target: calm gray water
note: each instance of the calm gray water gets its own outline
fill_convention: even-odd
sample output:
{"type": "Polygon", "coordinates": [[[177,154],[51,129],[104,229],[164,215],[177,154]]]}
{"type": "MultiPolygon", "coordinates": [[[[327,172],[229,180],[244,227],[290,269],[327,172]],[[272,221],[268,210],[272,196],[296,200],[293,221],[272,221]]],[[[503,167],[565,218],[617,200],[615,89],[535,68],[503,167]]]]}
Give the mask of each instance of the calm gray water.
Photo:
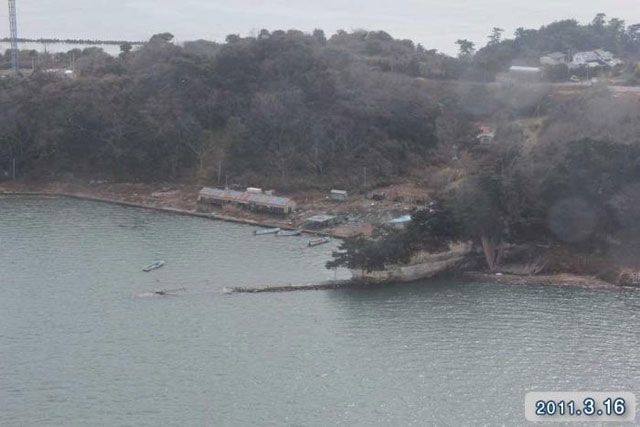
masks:
{"type": "Polygon", "coordinates": [[[640,292],[631,290],[590,290],[578,288],[445,283],[401,285],[369,290],[350,290],[228,296],[220,291],[226,285],[331,279],[334,273],[322,269],[332,247],[305,248],[305,238],[252,237],[250,227],[109,205],[62,199],[2,198],[0,204],[0,425],[156,425],[277,426],[522,425],[524,393],[536,390],[624,390],[637,392],[640,381],[640,292]],[[154,289],[188,287],[186,296],[141,298],[137,295],[154,289]],[[167,267],[147,275],[139,269],[156,258],[167,259],[167,267]]]}

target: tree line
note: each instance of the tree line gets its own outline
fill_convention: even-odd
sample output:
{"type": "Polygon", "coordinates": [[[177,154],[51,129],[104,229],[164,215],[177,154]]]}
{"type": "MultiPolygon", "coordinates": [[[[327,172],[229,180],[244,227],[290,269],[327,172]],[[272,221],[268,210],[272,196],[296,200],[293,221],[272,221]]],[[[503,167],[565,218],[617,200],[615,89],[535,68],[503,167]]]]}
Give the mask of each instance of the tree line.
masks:
{"type": "Polygon", "coordinates": [[[61,76],[42,67],[29,76],[0,79],[0,164],[15,159],[22,173],[36,178],[66,174],[85,176],[99,174],[113,180],[140,180],[199,179],[210,182],[222,177],[241,182],[264,182],[284,188],[359,182],[362,168],[366,166],[371,183],[405,174],[410,166],[427,157],[443,138],[439,129],[454,118],[462,123],[449,138],[464,138],[473,133],[473,126],[451,96],[422,88],[422,83],[406,73],[413,59],[437,56],[406,41],[396,40],[384,33],[340,32],[328,39],[320,29],[311,35],[296,31],[263,31],[256,37],[229,36],[226,44],[198,41],[175,45],[169,33],[157,34],[138,49],[123,43],[119,57],[111,57],[98,48],[79,49],[49,57],[66,68],[73,63],[76,78],[61,76]]]}
{"type": "Polygon", "coordinates": [[[589,24],[581,24],[573,19],[560,20],[536,29],[517,28],[512,38],[505,38],[503,29],[495,27],[489,35],[486,45],[478,49],[474,43],[466,39],[459,39],[456,43],[459,49],[458,57],[466,62],[465,78],[484,81],[493,81],[497,72],[506,71],[512,64],[538,66],[540,57],[548,53],[559,52],[568,54],[599,49],[610,51],[619,57],[634,62],[640,60],[640,23],[629,25],[619,18],[609,18],[600,12],[589,24]]]}

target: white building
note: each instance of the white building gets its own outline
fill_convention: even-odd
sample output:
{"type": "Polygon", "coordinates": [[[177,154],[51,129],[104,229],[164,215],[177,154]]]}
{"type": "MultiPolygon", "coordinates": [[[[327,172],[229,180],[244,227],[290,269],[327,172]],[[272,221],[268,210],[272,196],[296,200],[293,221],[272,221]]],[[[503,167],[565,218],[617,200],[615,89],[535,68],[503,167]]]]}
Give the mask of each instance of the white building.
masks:
{"type": "Polygon", "coordinates": [[[510,66],[508,73],[498,73],[495,80],[499,83],[512,84],[519,83],[534,82],[532,83],[539,82],[542,78],[542,69],[538,67],[518,66],[510,66]]]}
{"type": "Polygon", "coordinates": [[[570,64],[570,68],[576,68],[586,66],[593,68],[600,67],[610,67],[612,68],[623,63],[621,60],[615,57],[613,53],[601,49],[597,49],[593,51],[589,51],[579,52],[573,55],[573,58],[570,64]]]}
{"type": "Polygon", "coordinates": [[[543,65],[553,66],[566,64],[568,61],[568,55],[564,53],[560,52],[555,52],[542,56],[540,59],[540,63],[543,65]]]}

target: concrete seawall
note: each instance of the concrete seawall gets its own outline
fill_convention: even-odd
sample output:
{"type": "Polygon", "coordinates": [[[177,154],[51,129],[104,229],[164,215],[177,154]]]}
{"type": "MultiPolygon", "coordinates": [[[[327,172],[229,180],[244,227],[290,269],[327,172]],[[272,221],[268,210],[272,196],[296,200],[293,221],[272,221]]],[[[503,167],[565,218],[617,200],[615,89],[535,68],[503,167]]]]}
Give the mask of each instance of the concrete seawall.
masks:
{"type": "Polygon", "coordinates": [[[505,285],[517,286],[530,285],[578,287],[592,289],[623,289],[623,287],[591,277],[579,276],[568,274],[544,275],[540,276],[533,275],[519,276],[505,274],[501,275],[479,272],[459,272],[453,276],[439,275],[412,280],[388,280],[368,281],[357,278],[339,281],[330,281],[314,283],[247,287],[225,287],[224,292],[229,294],[238,293],[271,293],[318,290],[329,290],[353,288],[370,288],[417,282],[423,282],[427,284],[440,278],[447,278],[469,284],[490,282],[505,285]]]}
{"type": "Polygon", "coordinates": [[[409,263],[398,265],[391,265],[382,271],[366,272],[358,270],[353,270],[352,274],[355,279],[373,282],[409,282],[431,278],[455,269],[471,252],[471,245],[467,244],[456,244],[451,247],[449,251],[438,253],[419,252],[412,257],[409,263]]]}
{"type": "Polygon", "coordinates": [[[349,287],[370,285],[370,283],[354,280],[339,280],[335,281],[328,281],[311,283],[297,284],[274,285],[243,287],[224,287],[224,293],[273,293],[284,292],[303,291],[322,290],[337,289],[349,287]]]}

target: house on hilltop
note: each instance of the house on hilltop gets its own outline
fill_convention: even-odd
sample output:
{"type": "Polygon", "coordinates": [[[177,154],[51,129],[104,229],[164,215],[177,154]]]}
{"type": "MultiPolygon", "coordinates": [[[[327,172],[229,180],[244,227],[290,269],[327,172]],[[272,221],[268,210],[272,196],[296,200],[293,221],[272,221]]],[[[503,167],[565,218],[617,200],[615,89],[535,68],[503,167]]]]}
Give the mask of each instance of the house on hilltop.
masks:
{"type": "Polygon", "coordinates": [[[591,68],[604,67],[610,67],[612,68],[623,63],[620,59],[616,58],[613,53],[600,49],[595,49],[597,50],[580,52],[573,55],[572,61],[569,63],[570,68],[576,68],[586,66],[591,68]]]}
{"type": "Polygon", "coordinates": [[[608,71],[623,63],[620,59],[616,58],[613,53],[602,49],[596,49],[594,50],[577,52],[573,54],[560,52],[553,52],[540,57],[540,64],[545,68],[545,78],[563,80],[570,77],[573,72],[584,75],[587,78],[603,70],[608,71]]]}

